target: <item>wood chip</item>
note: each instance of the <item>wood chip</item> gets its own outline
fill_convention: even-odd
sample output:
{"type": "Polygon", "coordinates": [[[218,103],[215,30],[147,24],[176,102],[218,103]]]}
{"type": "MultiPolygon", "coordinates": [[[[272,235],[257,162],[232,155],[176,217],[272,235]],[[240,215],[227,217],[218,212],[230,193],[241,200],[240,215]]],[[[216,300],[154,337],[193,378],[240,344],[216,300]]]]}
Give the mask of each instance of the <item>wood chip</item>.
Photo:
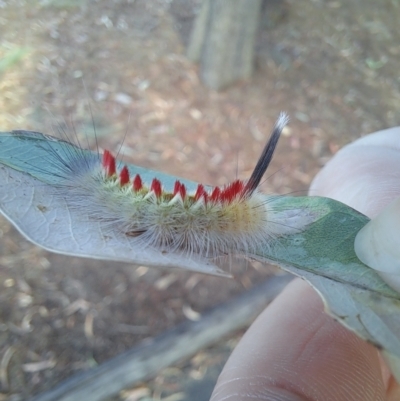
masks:
{"type": "Polygon", "coordinates": [[[32,363],[27,363],[22,365],[22,368],[24,372],[32,373],[37,372],[48,369],[54,368],[56,365],[56,361],[52,359],[49,360],[32,363]]]}

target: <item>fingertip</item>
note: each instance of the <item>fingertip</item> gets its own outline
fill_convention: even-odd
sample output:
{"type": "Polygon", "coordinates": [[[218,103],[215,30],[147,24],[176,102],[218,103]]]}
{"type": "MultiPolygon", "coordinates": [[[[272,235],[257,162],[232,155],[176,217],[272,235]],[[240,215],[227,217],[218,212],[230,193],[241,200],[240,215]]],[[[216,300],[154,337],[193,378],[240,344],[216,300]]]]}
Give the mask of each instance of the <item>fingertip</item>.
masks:
{"type": "Polygon", "coordinates": [[[383,400],[384,391],[377,351],[323,312],[323,305],[318,295],[302,280],[294,280],[259,317],[250,328],[234,351],[219,379],[212,401],[228,400],[233,401],[252,399],[269,400],[316,400],[333,401],[342,400],[372,401],[383,400]]]}
{"type": "Polygon", "coordinates": [[[400,126],[365,136],[346,146],[334,155],[315,177],[310,186],[309,195],[329,197],[342,202],[371,217],[376,215],[396,197],[400,195],[400,151],[399,140],[400,126]]]}
{"type": "Polygon", "coordinates": [[[368,266],[377,271],[385,282],[397,291],[400,291],[400,238],[398,235],[398,229],[400,225],[400,198],[398,198],[362,228],[357,235],[355,241],[355,251],[358,258],[368,266]]]}

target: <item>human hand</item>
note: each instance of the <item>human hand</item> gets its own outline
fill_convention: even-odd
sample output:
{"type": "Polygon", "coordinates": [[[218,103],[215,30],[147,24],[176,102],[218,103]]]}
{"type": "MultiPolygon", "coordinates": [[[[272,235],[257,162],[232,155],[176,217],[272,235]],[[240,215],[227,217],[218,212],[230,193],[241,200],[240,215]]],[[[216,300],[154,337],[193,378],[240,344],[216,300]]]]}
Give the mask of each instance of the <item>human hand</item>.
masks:
{"type": "MultiPolygon", "coordinates": [[[[211,401],[255,401],[259,400],[278,401],[390,401],[400,399],[400,388],[381,359],[376,349],[342,326],[323,311],[323,303],[314,290],[303,281],[297,279],[288,286],[266,309],[251,326],[230,357],[217,383],[211,401]]],[[[394,199],[400,196],[400,128],[393,128],[363,138],[342,149],[321,171],[314,180],[310,189],[310,195],[326,196],[340,201],[373,218],[394,199]]]]}

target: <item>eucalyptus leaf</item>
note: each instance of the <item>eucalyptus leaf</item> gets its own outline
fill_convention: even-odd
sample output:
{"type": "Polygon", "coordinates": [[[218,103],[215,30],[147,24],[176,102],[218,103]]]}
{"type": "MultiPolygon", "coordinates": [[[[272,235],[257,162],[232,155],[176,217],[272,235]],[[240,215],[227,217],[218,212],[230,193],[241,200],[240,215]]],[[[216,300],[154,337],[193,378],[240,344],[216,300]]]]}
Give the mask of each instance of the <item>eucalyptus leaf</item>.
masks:
{"type": "Polygon", "coordinates": [[[260,250],[256,255],[260,260],[268,261],[308,281],[320,295],[324,302],[326,311],[346,327],[374,345],[382,351],[396,378],[400,383],[400,294],[386,284],[376,271],[363,264],[357,257],[354,250],[354,243],[357,233],[369,222],[369,218],[353,209],[335,200],[319,197],[301,197],[297,198],[283,197],[273,206],[285,208],[297,206],[319,211],[318,219],[304,231],[280,238],[277,245],[268,250],[260,250]]]}
{"type": "MultiPolygon", "coordinates": [[[[223,276],[230,276],[207,259],[193,257],[188,259],[178,252],[165,254],[153,248],[142,248],[132,247],[129,237],[117,232],[104,234],[99,225],[83,216],[71,213],[70,200],[67,196],[62,202],[54,197],[53,186],[59,183],[62,172],[58,170],[61,165],[54,163],[49,165],[49,155],[60,155],[67,159],[75,155],[78,148],[67,142],[35,132],[26,131],[0,132],[0,211],[28,240],[50,251],[69,255],[126,262],[151,266],[168,267],[175,267],[223,276]]],[[[176,178],[168,175],[132,165],[128,165],[132,175],[137,173],[150,180],[156,176],[163,180],[166,186],[172,188],[176,178]]],[[[196,188],[197,184],[187,180],[181,180],[190,188],[196,188]]],[[[80,154],[97,155],[88,150],[79,149],[80,154]]]]}
{"type": "MultiPolygon", "coordinates": [[[[294,210],[311,218],[307,225],[278,237],[266,249],[258,249],[252,257],[265,262],[271,262],[294,274],[307,280],[323,298],[328,312],[345,326],[382,350],[391,367],[396,378],[400,383],[400,294],[388,286],[375,271],[363,264],[354,253],[354,242],[357,232],[370,221],[367,217],[347,206],[331,199],[319,197],[293,197],[277,196],[264,198],[274,202],[274,210],[294,210]]],[[[73,212],[67,195],[61,200],[55,197],[53,188],[60,180],[61,171],[57,171],[57,164],[49,165],[48,156],[73,158],[78,148],[72,144],[37,133],[21,131],[0,134],[0,210],[29,240],[49,250],[61,253],[86,257],[114,260],[154,266],[177,267],[208,273],[222,275],[226,274],[210,260],[193,255],[189,258],[178,251],[167,253],[149,247],[143,249],[132,246],[130,238],[118,232],[104,234],[100,225],[94,221],[73,212]]],[[[127,165],[132,175],[137,173],[149,180],[158,177],[166,187],[171,189],[178,178],[132,165],[127,165]]],[[[179,178],[189,191],[196,189],[197,183],[179,178]]],[[[96,158],[96,153],[79,149],[80,154],[96,158]]]]}

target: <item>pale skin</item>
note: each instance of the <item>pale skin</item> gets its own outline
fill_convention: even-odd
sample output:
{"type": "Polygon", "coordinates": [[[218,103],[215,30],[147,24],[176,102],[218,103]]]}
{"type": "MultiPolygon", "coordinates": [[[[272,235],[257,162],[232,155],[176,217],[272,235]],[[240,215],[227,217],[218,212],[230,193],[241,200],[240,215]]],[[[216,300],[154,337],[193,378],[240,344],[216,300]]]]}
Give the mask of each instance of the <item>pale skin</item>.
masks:
{"type": "MultiPolygon", "coordinates": [[[[222,372],[210,401],[392,401],[400,399],[400,387],[396,382],[376,349],[342,326],[324,312],[322,301],[314,290],[304,281],[296,279],[269,305],[248,330],[232,354],[222,372]]],[[[394,128],[364,138],[343,149],[321,171],[314,180],[309,194],[330,197],[341,201],[373,218],[394,199],[400,196],[400,128],[394,128]]]]}

